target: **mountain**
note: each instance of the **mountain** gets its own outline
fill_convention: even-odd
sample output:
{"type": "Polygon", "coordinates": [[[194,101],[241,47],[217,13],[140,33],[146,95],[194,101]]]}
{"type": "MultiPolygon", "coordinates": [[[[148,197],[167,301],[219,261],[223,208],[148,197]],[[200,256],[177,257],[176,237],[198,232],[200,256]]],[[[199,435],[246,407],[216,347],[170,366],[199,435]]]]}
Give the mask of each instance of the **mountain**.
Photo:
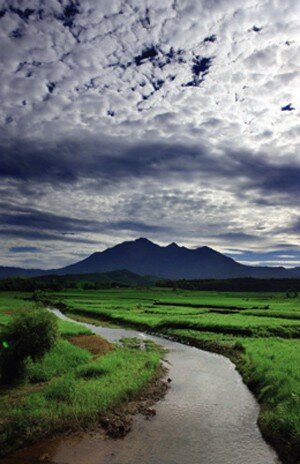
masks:
{"type": "Polygon", "coordinates": [[[98,272],[103,272],[123,268],[142,275],[153,275],[168,278],[186,278],[201,277],[205,276],[210,277],[220,277],[237,265],[233,260],[207,247],[204,247],[193,250],[183,247],[179,247],[175,242],[165,247],[159,246],[144,238],[141,238],[134,241],[124,242],[114,247],[101,252],[97,252],[82,261],[66,267],[58,271],[59,274],[70,274],[98,272]]]}
{"type": "Polygon", "coordinates": [[[0,279],[2,279],[12,277],[34,277],[43,275],[49,273],[49,271],[42,270],[38,269],[28,269],[13,267],[0,266],[0,279]]]}
{"type": "Polygon", "coordinates": [[[46,281],[50,279],[59,279],[56,281],[64,283],[64,281],[75,282],[85,281],[104,285],[109,284],[113,284],[123,286],[149,285],[153,283],[156,279],[149,277],[140,275],[125,269],[117,270],[100,273],[82,274],[69,274],[57,275],[57,274],[49,276],[49,275],[34,278],[35,281],[46,281]]]}
{"type": "MultiPolygon", "coordinates": [[[[165,247],[157,245],[145,238],[140,238],[136,240],[124,242],[101,252],[96,252],[83,260],[60,269],[44,271],[29,269],[30,276],[37,275],[54,274],[58,275],[75,274],[90,274],[125,269],[140,275],[150,275],[162,278],[177,279],[203,279],[214,278],[218,279],[242,277],[275,278],[287,278],[300,277],[300,268],[288,269],[281,267],[263,267],[243,265],[224,255],[206,246],[195,249],[181,247],[174,243],[165,247]]],[[[23,269],[17,270],[15,275],[25,276],[27,271],[23,269]]],[[[5,278],[5,268],[0,269],[0,276],[5,278]]]]}
{"type": "Polygon", "coordinates": [[[300,277],[300,269],[294,273],[281,267],[276,268],[260,267],[254,267],[243,265],[224,255],[206,246],[195,249],[189,249],[185,247],[179,247],[177,244],[173,243],[165,247],[160,246],[144,238],[141,238],[134,241],[124,242],[114,247],[101,252],[97,252],[82,261],[58,270],[58,274],[70,274],[98,272],[103,272],[118,269],[127,269],[138,274],[145,275],[152,275],[165,278],[176,279],[184,278],[188,279],[197,278],[212,278],[257,277],[266,278],[275,277],[279,278],[288,277],[300,277]]]}

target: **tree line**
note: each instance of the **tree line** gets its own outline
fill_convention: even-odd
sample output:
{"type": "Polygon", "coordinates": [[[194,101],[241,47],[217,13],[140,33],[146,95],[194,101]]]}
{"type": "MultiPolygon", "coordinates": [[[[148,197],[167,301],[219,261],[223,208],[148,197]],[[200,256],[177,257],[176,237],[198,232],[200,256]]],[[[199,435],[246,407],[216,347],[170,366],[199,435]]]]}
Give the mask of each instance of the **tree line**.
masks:
{"type": "Polygon", "coordinates": [[[269,279],[249,278],[235,278],[231,279],[222,280],[212,279],[197,279],[189,280],[185,279],[175,280],[164,279],[156,282],[156,286],[160,287],[176,289],[192,290],[215,291],[246,292],[250,291],[257,292],[285,292],[288,297],[296,297],[300,289],[300,279],[279,279],[273,278],[269,279]]]}

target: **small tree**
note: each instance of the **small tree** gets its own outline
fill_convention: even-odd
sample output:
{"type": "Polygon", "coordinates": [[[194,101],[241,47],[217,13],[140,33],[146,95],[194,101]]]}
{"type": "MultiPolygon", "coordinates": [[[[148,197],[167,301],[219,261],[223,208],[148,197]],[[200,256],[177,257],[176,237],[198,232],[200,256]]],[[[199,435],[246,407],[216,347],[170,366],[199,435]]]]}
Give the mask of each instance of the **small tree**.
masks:
{"type": "Polygon", "coordinates": [[[36,309],[32,310],[21,311],[14,316],[11,322],[6,325],[1,331],[0,336],[0,372],[2,383],[11,383],[23,377],[25,368],[25,360],[30,357],[34,360],[42,358],[53,346],[57,338],[58,329],[56,317],[44,309],[36,309]]]}

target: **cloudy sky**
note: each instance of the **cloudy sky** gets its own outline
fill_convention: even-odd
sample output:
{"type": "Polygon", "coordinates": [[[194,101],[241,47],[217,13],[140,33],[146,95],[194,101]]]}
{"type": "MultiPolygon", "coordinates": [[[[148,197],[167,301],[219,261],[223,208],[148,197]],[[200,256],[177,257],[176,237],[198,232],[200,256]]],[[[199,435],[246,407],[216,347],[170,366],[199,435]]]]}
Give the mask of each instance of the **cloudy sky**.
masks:
{"type": "Polygon", "coordinates": [[[245,263],[293,266],[300,265],[299,233],[300,229],[299,201],[300,179],[299,134],[299,57],[300,3],[291,0],[123,0],[0,0],[0,176],[0,264],[47,268],[68,264],[122,241],[143,236],[163,245],[172,242],[192,247],[208,245],[245,263]]]}

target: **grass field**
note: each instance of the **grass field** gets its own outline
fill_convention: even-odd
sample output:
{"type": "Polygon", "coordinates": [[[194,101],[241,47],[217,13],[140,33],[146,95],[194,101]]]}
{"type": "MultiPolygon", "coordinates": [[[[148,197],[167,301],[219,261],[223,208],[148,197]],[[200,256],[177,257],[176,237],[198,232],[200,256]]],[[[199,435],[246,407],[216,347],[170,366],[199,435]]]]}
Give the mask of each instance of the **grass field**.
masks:
{"type": "MultiPolygon", "coordinates": [[[[140,350],[127,344],[123,346],[113,346],[96,335],[89,335],[89,331],[80,325],[71,322],[59,321],[60,336],[54,348],[40,361],[33,362],[29,357],[26,363],[26,381],[16,387],[0,386],[0,457],[12,450],[56,432],[96,426],[109,408],[114,408],[130,399],[155,376],[160,363],[161,353],[155,346],[148,344],[145,350],[140,350]]],[[[1,326],[9,321],[15,311],[33,308],[37,304],[27,299],[28,295],[8,293],[0,293],[0,339],[1,337],[1,326]]]]}
{"type": "Polygon", "coordinates": [[[105,321],[109,321],[150,331],[159,332],[207,350],[215,351],[229,356],[237,365],[245,381],[255,394],[261,405],[259,424],[264,435],[276,448],[283,460],[288,463],[297,463],[300,452],[300,376],[299,372],[300,358],[300,297],[288,298],[284,293],[236,293],[204,292],[164,289],[160,288],[143,290],[127,289],[92,291],[71,291],[48,295],[54,302],[59,301],[65,304],[74,317],[87,317],[105,321]]]}
{"type": "MultiPolygon", "coordinates": [[[[57,304],[78,319],[91,318],[99,323],[105,321],[161,333],[178,340],[227,355],[235,362],[245,381],[254,392],[261,405],[259,424],[264,435],[276,448],[285,463],[297,463],[300,450],[300,376],[299,372],[300,356],[300,297],[288,298],[284,293],[237,293],[203,292],[155,288],[146,290],[122,289],[94,291],[73,290],[44,295],[53,305],[57,304]]],[[[62,338],[57,346],[44,360],[42,365],[29,363],[27,391],[20,405],[17,401],[9,415],[0,412],[3,417],[8,417],[12,424],[18,424],[25,441],[33,438],[26,435],[23,419],[31,426],[36,437],[46,428],[57,429],[66,427],[67,422],[72,423],[72,417],[84,424],[90,416],[95,417],[95,411],[121,400],[123,388],[129,393],[135,391],[152,375],[159,358],[158,354],[140,353],[136,356],[125,350],[125,359],[122,352],[114,351],[97,360],[89,358],[90,353],[67,342],[69,336],[86,334],[86,329],[73,323],[60,321],[59,327],[62,338]],[[93,395],[97,389],[101,389],[103,402],[96,405],[83,401],[84,394],[93,395]],[[124,371],[120,368],[117,378],[113,368],[109,371],[108,366],[113,366],[124,362],[124,371]],[[146,360],[143,356],[151,356],[150,369],[145,369],[146,360]],[[30,388],[36,389],[42,382],[44,386],[38,391],[31,392],[30,388]],[[42,419],[36,429],[34,425],[38,416],[42,419]],[[111,388],[111,382],[118,384],[122,388],[111,388]],[[121,378],[126,379],[127,390],[121,378]],[[49,415],[42,413],[49,410],[49,415]]],[[[0,324],[6,324],[14,311],[25,306],[32,307],[36,304],[28,299],[29,294],[0,293],[0,324]]],[[[4,438],[8,442],[16,437],[8,435],[4,438]]]]}

